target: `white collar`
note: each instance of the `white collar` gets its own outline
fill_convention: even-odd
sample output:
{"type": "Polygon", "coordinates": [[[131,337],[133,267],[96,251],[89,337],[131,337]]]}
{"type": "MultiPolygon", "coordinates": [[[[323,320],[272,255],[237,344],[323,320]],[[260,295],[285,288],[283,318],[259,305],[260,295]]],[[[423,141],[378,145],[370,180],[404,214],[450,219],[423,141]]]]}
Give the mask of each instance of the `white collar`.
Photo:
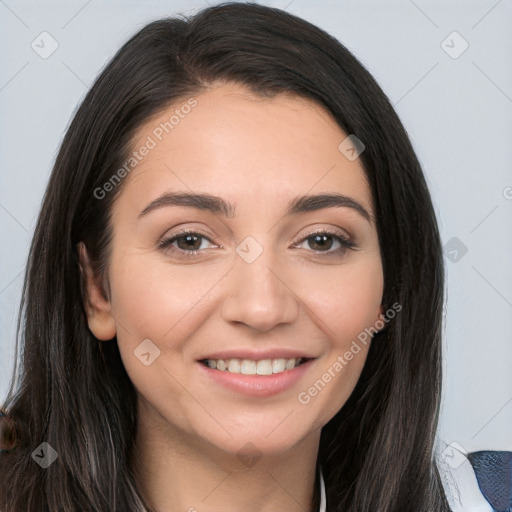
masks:
{"type": "Polygon", "coordinates": [[[324,481],[321,466],[320,468],[320,501],[319,512],[326,512],[326,496],[325,485],[324,481]]]}

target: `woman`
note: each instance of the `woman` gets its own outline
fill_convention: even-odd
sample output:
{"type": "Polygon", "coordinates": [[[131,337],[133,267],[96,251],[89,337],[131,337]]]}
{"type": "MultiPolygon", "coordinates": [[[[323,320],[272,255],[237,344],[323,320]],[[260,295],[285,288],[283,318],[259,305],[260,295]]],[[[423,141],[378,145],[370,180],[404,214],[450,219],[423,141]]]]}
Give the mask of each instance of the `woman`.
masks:
{"type": "Polygon", "coordinates": [[[0,510],[5,511],[268,511],[449,511],[433,452],[441,390],[441,324],[444,280],[441,245],[434,212],[423,174],[402,124],[374,79],[344,46],[318,28],[278,9],[234,2],[205,9],[189,20],[165,19],[149,24],[124,45],[99,77],[75,115],[62,144],[46,192],[30,252],[21,311],[23,354],[19,383],[12,388],[4,407],[18,444],[0,455],[0,510]]]}

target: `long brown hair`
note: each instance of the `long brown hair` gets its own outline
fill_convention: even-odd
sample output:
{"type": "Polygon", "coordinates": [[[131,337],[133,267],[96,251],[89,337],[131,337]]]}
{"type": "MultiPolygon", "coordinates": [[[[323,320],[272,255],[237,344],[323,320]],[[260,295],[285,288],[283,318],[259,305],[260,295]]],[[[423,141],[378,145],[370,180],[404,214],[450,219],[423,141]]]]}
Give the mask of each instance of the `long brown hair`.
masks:
{"type": "Polygon", "coordinates": [[[64,138],[48,184],[32,242],[26,270],[18,327],[19,359],[3,409],[16,425],[17,447],[0,454],[0,507],[3,512],[140,512],[147,509],[137,491],[130,463],[136,423],[136,394],[121,361],[116,342],[99,343],[87,327],[76,244],[84,241],[100,273],[106,273],[111,235],[109,214],[123,183],[100,199],[95,192],[126,162],[132,139],[143,122],[169,105],[204,90],[213,81],[226,80],[244,84],[257,94],[271,96],[288,91],[326,106],[346,134],[355,134],[366,146],[361,158],[372,193],[384,272],[384,304],[401,304],[401,312],[374,338],[362,374],[349,400],[322,430],[318,460],[324,472],[329,512],[441,512],[449,510],[432,453],[439,416],[441,380],[441,328],[444,274],[441,246],[435,215],[422,170],[404,128],[382,90],[361,63],[338,41],[312,24],[281,10],[256,4],[226,3],[202,10],[190,19],[168,18],[150,23],[131,38],[107,65],[79,107],[64,138]],[[30,455],[44,441],[58,453],[57,459],[44,470],[30,455]]]}

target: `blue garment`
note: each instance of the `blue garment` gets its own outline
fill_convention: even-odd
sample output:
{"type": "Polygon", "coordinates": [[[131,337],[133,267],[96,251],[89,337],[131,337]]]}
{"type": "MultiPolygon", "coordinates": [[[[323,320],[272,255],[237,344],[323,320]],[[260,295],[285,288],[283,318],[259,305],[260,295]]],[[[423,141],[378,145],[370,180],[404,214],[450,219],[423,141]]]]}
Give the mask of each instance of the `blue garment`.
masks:
{"type": "Polygon", "coordinates": [[[486,499],[493,508],[493,512],[512,512],[512,452],[502,451],[479,451],[469,453],[467,457],[472,466],[475,473],[479,487],[486,499]]]}
{"type": "Polygon", "coordinates": [[[440,440],[436,455],[437,462],[445,492],[451,508],[452,512],[512,512],[512,452],[504,451],[481,451],[467,453],[462,446],[455,442],[448,445],[440,440]]]}

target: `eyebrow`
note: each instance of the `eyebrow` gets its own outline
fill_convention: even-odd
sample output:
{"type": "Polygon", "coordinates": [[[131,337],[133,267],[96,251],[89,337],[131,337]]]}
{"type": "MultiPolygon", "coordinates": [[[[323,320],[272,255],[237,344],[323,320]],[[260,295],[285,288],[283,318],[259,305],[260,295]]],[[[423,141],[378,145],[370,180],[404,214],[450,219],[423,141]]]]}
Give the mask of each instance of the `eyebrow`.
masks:
{"type": "MultiPolygon", "coordinates": [[[[191,207],[211,212],[231,219],[235,214],[235,206],[220,197],[208,194],[183,192],[170,192],[164,194],[151,202],[142,211],[139,215],[139,219],[144,216],[157,209],[164,207],[174,206],[191,207]]],[[[295,215],[333,207],[345,207],[353,209],[357,212],[366,220],[371,223],[374,221],[373,215],[368,212],[359,202],[348,196],[337,193],[328,193],[324,194],[297,196],[289,202],[284,216],[295,215]]]]}

